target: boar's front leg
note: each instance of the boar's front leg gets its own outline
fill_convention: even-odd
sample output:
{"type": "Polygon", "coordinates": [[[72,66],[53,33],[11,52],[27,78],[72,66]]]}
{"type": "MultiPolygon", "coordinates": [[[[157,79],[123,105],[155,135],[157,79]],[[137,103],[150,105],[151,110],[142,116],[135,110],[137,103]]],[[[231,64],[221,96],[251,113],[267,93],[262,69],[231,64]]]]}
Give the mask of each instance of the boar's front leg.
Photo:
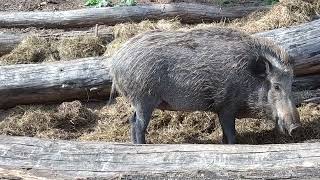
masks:
{"type": "Polygon", "coordinates": [[[141,98],[132,104],[135,110],[134,114],[130,121],[132,126],[131,130],[132,142],[135,144],[144,144],[146,143],[145,136],[148,125],[152,115],[154,109],[158,106],[159,102],[158,98],[152,97],[145,97],[141,98]]]}
{"type": "Polygon", "coordinates": [[[222,142],[225,144],[234,144],[236,143],[235,138],[236,131],[235,128],[235,113],[229,111],[224,109],[225,110],[221,110],[218,114],[219,119],[223,132],[223,138],[222,142]]]}

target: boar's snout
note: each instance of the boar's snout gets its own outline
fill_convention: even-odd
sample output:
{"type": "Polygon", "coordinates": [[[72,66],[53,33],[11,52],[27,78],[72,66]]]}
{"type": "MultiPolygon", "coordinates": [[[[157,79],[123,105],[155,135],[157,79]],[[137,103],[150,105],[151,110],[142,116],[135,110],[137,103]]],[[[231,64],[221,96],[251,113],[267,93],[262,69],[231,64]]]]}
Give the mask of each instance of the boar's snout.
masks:
{"type": "Polygon", "coordinates": [[[302,131],[302,127],[300,121],[300,117],[297,109],[290,99],[288,99],[286,104],[284,106],[284,104],[279,108],[277,113],[278,117],[277,119],[278,121],[278,126],[279,130],[283,133],[288,133],[290,136],[295,137],[299,136],[302,131]]]}

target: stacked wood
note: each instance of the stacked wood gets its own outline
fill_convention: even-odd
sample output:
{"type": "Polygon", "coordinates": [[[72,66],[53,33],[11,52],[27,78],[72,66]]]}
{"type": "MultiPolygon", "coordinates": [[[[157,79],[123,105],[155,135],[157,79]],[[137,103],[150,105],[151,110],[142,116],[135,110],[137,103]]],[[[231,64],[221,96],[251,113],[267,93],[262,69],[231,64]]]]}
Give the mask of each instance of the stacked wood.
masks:
{"type": "Polygon", "coordinates": [[[242,145],[232,146],[228,145],[188,144],[173,144],[141,145],[119,144],[92,142],[82,142],[55,140],[47,140],[25,137],[0,136],[0,177],[15,179],[26,178],[71,179],[102,178],[115,179],[121,177],[125,179],[191,179],[195,178],[206,179],[279,179],[287,179],[291,178],[300,179],[316,179],[320,178],[319,170],[320,166],[320,143],[315,143],[256,145],[242,145]]]}
{"type": "Polygon", "coordinates": [[[22,28],[29,27],[54,28],[68,28],[93,26],[97,24],[113,25],[125,22],[139,22],[148,19],[152,20],[169,19],[179,17],[183,23],[196,23],[218,21],[225,19],[233,19],[245,16],[255,11],[258,11],[270,9],[269,6],[262,7],[258,6],[247,7],[243,6],[235,7],[226,7],[212,6],[203,4],[181,3],[174,3],[170,4],[157,4],[133,6],[114,7],[96,8],[92,8],[64,11],[40,12],[0,12],[0,28],[10,28],[15,27],[22,28]]]}

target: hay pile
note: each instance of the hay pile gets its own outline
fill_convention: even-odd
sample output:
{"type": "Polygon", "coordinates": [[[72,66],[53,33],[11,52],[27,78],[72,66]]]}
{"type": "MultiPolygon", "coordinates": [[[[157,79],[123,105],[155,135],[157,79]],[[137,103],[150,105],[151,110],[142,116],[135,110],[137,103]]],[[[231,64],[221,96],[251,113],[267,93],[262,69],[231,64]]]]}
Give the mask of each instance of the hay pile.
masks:
{"type": "Polygon", "coordinates": [[[93,112],[86,108],[78,101],[74,101],[72,102],[66,102],[56,107],[54,106],[18,106],[16,107],[1,113],[0,132],[5,135],[26,136],[31,136],[55,139],[74,139],[80,137],[84,132],[88,132],[92,131],[95,126],[97,122],[98,118],[93,112]]]}
{"type": "MultiPolygon", "coordinates": [[[[7,135],[30,136],[53,139],[58,139],[95,140],[111,142],[130,142],[130,125],[128,121],[132,114],[132,110],[129,104],[122,98],[117,98],[117,103],[109,107],[103,104],[87,104],[83,105],[79,101],[67,102],[54,106],[18,106],[7,111],[1,113],[0,134],[7,135]]],[[[148,143],[221,143],[222,133],[218,120],[217,115],[213,113],[195,112],[191,113],[187,112],[173,112],[156,110],[153,115],[147,131],[147,139],[148,143]]],[[[236,121],[237,137],[238,142],[244,144],[286,143],[299,142],[320,138],[320,105],[308,104],[299,108],[302,123],[306,133],[301,137],[295,140],[290,137],[281,134],[274,129],[274,123],[269,120],[257,119],[241,119],[236,121]]]]}
{"type": "Polygon", "coordinates": [[[57,40],[54,38],[48,38],[40,37],[36,35],[32,35],[23,40],[13,51],[6,55],[0,57],[0,64],[4,65],[11,64],[19,64],[38,63],[50,61],[70,60],[80,58],[103,55],[106,49],[106,42],[100,38],[95,36],[83,36],[68,38],[61,39],[57,40]]]}
{"type": "MultiPolygon", "coordinates": [[[[209,28],[213,26],[227,26],[240,28],[250,33],[288,26],[308,21],[316,14],[320,12],[320,1],[309,2],[300,0],[283,0],[269,12],[260,13],[229,23],[223,23],[201,24],[194,26],[182,25],[178,20],[144,21],[140,23],[128,23],[116,25],[112,29],[115,39],[110,44],[105,44],[99,39],[95,37],[67,39],[58,41],[53,39],[42,39],[38,37],[29,37],[8,55],[1,57],[1,61],[8,64],[25,63],[35,63],[47,61],[63,60],[104,54],[110,57],[125,41],[137,34],[154,29],[169,30],[199,28],[209,28]]],[[[117,103],[109,107],[104,104],[82,104],[78,101],[48,106],[18,106],[0,113],[0,134],[10,135],[31,136],[54,139],[100,140],[105,141],[130,142],[130,126],[128,121],[133,112],[130,106],[123,98],[117,98],[117,103]]],[[[220,143],[222,134],[217,115],[213,113],[195,112],[191,113],[162,111],[158,110],[154,112],[148,131],[147,138],[148,143],[220,143]]],[[[294,140],[275,131],[273,122],[261,119],[242,119],[236,121],[236,128],[238,132],[237,139],[239,143],[248,144],[301,142],[307,140],[320,138],[320,105],[308,104],[299,108],[302,122],[306,132],[304,136],[294,140]]]]}
{"type": "Polygon", "coordinates": [[[320,1],[295,0],[283,0],[274,6],[273,6],[271,10],[267,12],[262,12],[254,13],[247,17],[241,19],[235,20],[229,25],[232,27],[239,27],[241,29],[250,33],[254,33],[283,27],[287,27],[303,23],[310,21],[317,15],[319,15],[320,11],[320,1]]]}

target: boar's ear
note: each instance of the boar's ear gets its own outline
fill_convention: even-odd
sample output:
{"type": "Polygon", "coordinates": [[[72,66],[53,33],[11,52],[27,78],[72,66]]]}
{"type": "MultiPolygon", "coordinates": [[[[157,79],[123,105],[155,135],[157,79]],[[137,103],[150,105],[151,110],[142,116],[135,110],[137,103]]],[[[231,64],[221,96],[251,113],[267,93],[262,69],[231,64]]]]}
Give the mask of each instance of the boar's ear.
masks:
{"type": "Polygon", "coordinates": [[[261,78],[266,78],[270,73],[272,65],[271,64],[265,57],[260,56],[253,60],[249,62],[249,68],[253,75],[257,76],[261,78]]]}

